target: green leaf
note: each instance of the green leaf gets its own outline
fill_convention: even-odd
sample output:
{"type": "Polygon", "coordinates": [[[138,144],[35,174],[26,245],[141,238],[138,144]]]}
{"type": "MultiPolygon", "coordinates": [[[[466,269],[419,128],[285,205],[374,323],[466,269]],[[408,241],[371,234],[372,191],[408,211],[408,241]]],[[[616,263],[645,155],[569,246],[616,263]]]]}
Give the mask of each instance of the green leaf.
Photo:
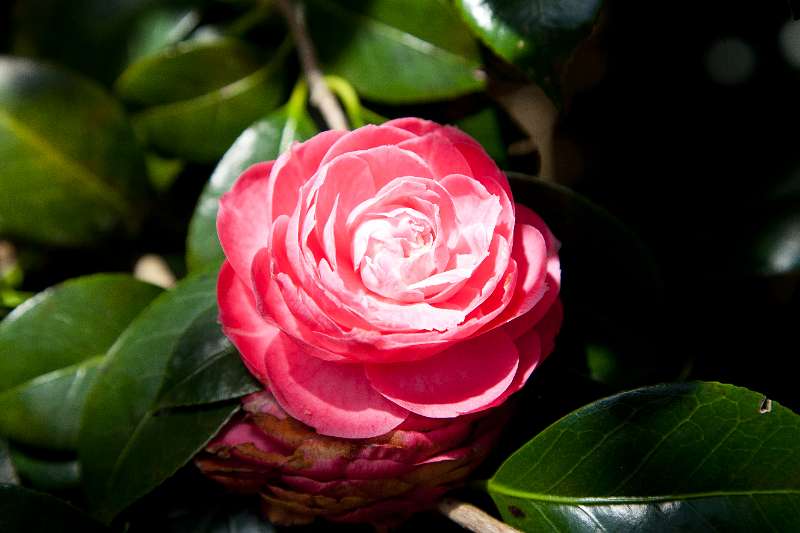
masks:
{"type": "Polygon", "coordinates": [[[153,302],[126,330],[109,350],[106,361],[89,394],[83,414],[78,448],[87,495],[97,517],[107,521],[169,477],[191,458],[217,431],[238,407],[238,402],[199,407],[155,411],[154,406],[168,370],[169,361],[181,337],[197,318],[215,307],[216,272],[206,272],[188,278],[153,302]]]}
{"type": "Polygon", "coordinates": [[[0,433],[22,443],[55,450],[74,450],[76,446],[80,420],[80,414],[88,392],[96,376],[103,357],[99,356],[68,367],[45,374],[10,389],[0,394],[0,433]]]}
{"type": "Polygon", "coordinates": [[[0,440],[0,484],[12,484],[16,485],[19,484],[19,479],[11,459],[9,449],[5,441],[0,440]]]}
{"type": "Polygon", "coordinates": [[[67,281],[40,293],[17,308],[0,323],[0,433],[20,442],[48,449],[75,449],[80,413],[87,392],[103,355],[127,326],[161,290],[157,287],[120,274],[98,274],[67,281]]]}
{"type": "Polygon", "coordinates": [[[222,88],[258,70],[260,62],[256,51],[238,40],[223,38],[195,40],[178,43],[171,47],[140,59],[125,70],[115,84],[116,92],[126,101],[147,106],[177,102],[193,98],[222,88]]]}
{"type": "Polygon", "coordinates": [[[212,265],[219,265],[225,259],[217,237],[216,220],[220,197],[229,190],[242,172],[254,163],[273,160],[295,140],[302,141],[311,137],[318,132],[312,120],[300,105],[295,106],[290,103],[257,122],[244,131],[228,150],[213,172],[199,199],[195,212],[190,223],[187,241],[187,265],[193,271],[212,265]]]}
{"type": "Polygon", "coordinates": [[[213,307],[202,314],[191,324],[178,342],[169,363],[158,401],[159,408],[207,404],[232,399],[236,399],[244,395],[261,390],[261,386],[252,376],[243,364],[239,354],[223,333],[217,319],[218,313],[217,307],[213,307]]]}
{"type": "Polygon", "coordinates": [[[345,77],[364,96],[372,100],[391,103],[421,102],[450,98],[483,89],[484,77],[480,70],[480,54],[475,42],[449,2],[442,0],[408,0],[403,2],[401,10],[394,0],[347,0],[335,2],[331,0],[308,0],[307,5],[308,24],[325,72],[345,77]]]}
{"type": "Polygon", "coordinates": [[[0,173],[0,234],[54,245],[77,245],[90,243],[122,221],[133,227],[136,217],[130,204],[141,195],[146,183],[144,160],[132,130],[119,104],[93,83],[61,69],[18,58],[0,56],[0,157],[4,161],[0,173]]]}
{"type": "Polygon", "coordinates": [[[107,531],[104,527],[96,522],[74,507],[63,501],[48,495],[20,487],[9,485],[0,485],[0,531],[7,533],[27,533],[31,532],[68,533],[80,532],[91,533],[107,531]]]}
{"type": "Polygon", "coordinates": [[[580,41],[588,35],[602,5],[602,0],[542,0],[535,2],[527,0],[456,0],[456,6],[471,29],[492,51],[509,62],[518,66],[543,86],[550,87],[558,82],[554,79],[558,69],[566,64],[580,41]]]}
{"type": "Polygon", "coordinates": [[[284,74],[283,63],[289,48],[284,47],[273,55],[269,63],[261,67],[263,56],[239,41],[225,38],[189,40],[133,63],[121,76],[116,85],[117,91],[125,100],[144,105],[145,109],[134,116],[136,128],[156,147],[166,152],[195,161],[206,162],[216,161],[247,126],[278,104],[283,94],[284,74]]]}
{"type": "Polygon", "coordinates": [[[607,354],[621,358],[618,364],[605,367],[618,369],[619,373],[607,374],[608,384],[631,386],[658,379],[675,377],[683,361],[672,353],[664,360],[658,357],[641,358],[642,349],[649,349],[654,333],[661,324],[660,315],[664,289],[659,273],[650,253],[634,233],[608,212],[571,190],[551,182],[516,173],[508,173],[516,201],[531,208],[542,217],[562,244],[559,252],[562,272],[562,298],[566,312],[566,323],[583,337],[583,341],[603,347],[607,354]]]}
{"type": "Polygon", "coordinates": [[[684,383],[655,386],[619,394],[583,407],[554,423],[510,457],[489,482],[488,488],[506,523],[525,531],[798,531],[800,524],[800,417],[782,406],[744,388],[714,383],[684,383]]]}
{"type": "Polygon", "coordinates": [[[131,62],[158,52],[164,48],[180,41],[189,35],[198,25],[200,21],[200,15],[197,9],[175,6],[165,6],[146,11],[137,18],[129,37],[127,46],[128,56],[131,62]]]}
{"type": "Polygon", "coordinates": [[[17,448],[11,448],[11,456],[14,464],[25,486],[47,492],[74,490],[80,488],[80,469],[78,461],[74,459],[59,460],[43,458],[28,452],[24,452],[17,448]]]}

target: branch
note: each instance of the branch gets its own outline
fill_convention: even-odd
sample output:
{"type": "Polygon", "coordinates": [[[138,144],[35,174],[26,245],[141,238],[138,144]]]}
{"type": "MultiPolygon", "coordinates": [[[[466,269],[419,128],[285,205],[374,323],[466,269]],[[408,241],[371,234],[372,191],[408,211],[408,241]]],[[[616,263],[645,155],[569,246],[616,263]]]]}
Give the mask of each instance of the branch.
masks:
{"type": "Polygon", "coordinates": [[[438,506],[439,512],[454,522],[460,525],[464,528],[475,533],[520,533],[518,530],[492,517],[480,509],[470,504],[451,499],[444,499],[438,506]]]}
{"type": "Polygon", "coordinates": [[[302,2],[296,3],[292,0],[276,0],[277,5],[286,19],[298,50],[298,55],[310,89],[310,100],[319,110],[324,120],[330,129],[348,130],[348,126],[343,112],[336,98],[327,86],[317,62],[315,50],[308,34],[302,2]]]}

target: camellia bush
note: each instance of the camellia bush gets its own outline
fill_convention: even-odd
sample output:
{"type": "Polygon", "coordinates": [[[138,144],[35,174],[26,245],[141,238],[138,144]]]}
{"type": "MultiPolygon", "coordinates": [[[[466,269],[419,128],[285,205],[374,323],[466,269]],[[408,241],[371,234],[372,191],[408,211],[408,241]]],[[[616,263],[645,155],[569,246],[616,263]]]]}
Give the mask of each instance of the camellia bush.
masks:
{"type": "MultiPolygon", "coordinates": [[[[598,0],[78,0],[16,0],[7,7],[0,66],[0,531],[221,532],[418,530],[527,531],[800,531],[800,416],[772,395],[745,388],[758,380],[725,383],[731,372],[696,372],[696,357],[672,349],[676,330],[699,327],[685,308],[700,304],[670,295],[670,281],[650,242],[593,199],[602,182],[577,193],[581,172],[576,148],[559,136],[557,125],[602,78],[613,10],[598,0]]],[[[769,290],[799,295],[796,211],[788,207],[763,230],[743,238],[752,275],[778,276],[769,290]]],[[[795,205],[790,188],[779,205],[795,205]]]]}

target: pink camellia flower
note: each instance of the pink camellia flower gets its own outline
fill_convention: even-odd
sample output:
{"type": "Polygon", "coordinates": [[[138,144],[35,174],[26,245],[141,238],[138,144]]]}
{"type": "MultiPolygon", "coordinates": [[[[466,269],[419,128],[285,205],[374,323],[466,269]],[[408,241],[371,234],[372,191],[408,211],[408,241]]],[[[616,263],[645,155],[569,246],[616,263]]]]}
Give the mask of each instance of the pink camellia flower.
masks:
{"type": "MultiPolygon", "coordinates": [[[[550,353],[563,316],[558,298],[560,278],[558,242],[540,217],[524,206],[514,203],[508,180],[476,141],[457,129],[412,117],[350,131],[327,131],[293,147],[274,161],[256,164],[243,173],[221,202],[216,226],[227,259],[219,274],[218,299],[223,330],[236,346],[249,370],[263,383],[280,410],[318,436],[360,440],[347,446],[383,444],[388,435],[453,424],[469,428],[458,442],[436,443],[429,455],[405,454],[403,460],[419,467],[449,448],[468,449],[482,438],[472,424],[523,386],[535,367],[550,353]]],[[[268,446],[254,429],[256,412],[234,421],[206,451],[222,458],[231,457],[251,439],[253,448],[268,446]]],[[[292,478],[291,469],[269,467],[258,472],[292,478]]],[[[324,469],[317,482],[329,482],[339,474],[324,469]]],[[[380,466],[375,471],[389,479],[394,474],[380,466]]],[[[474,452],[469,464],[484,454],[474,452]]]]}

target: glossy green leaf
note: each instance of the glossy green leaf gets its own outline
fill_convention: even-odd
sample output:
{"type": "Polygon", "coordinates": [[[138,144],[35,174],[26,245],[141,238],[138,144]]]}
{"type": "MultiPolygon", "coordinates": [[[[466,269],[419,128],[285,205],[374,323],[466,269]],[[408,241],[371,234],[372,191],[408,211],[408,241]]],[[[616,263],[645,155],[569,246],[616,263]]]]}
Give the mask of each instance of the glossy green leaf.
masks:
{"type": "Polygon", "coordinates": [[[117,90],[124,99],[146,107],[134,117],[135,125],[149,142],[163,151],[195,161],[206,162],[216,161],[247,126],[277,105],[283,94],[285,70],[283,66],[288,47],[283,48],[270,56],[258,52],[235,40],[223,38],[190,40],[144,58],[130,66],[117,81],[117,90]]]}
{"type": "Polygon", "coordinates": [[[147,106],[171,103],[194,98],[222,88],[258,70],[260,62],[257,52],[241,42],[233,39],[219,38],[207,40],[194,40],[178,43],[171,47],[140,59],[125,70],[115,84],[116,91],[125,101],[147,106]]]}
{"type": "Polygon", "coordinates": [[[480,55],[475,42],[449,2],[442,0],[406,0],[400,9],[394,0],[308,0],[307,5],[307,18],[312,37],[317,47],[324,70],[328,73],[340,75],[354,85],[360,94],[372,100],[391,103],[417,102],[445,99],[483,89],[485,76],[479,71],[480,55]]]}
{"type": "Polygon", "coordinates": [[[200,21],[200,14],[197,9],[180,6],[159,6],[158,8],[147,10],[137,17],[127,42],[128,57],[131,62],[158,52],[170,45],[177,43],[189,35],[197,26],[200,21]]]}
{"type": "Polygon", "coordinates": [[[36,532],[59,533],[72,533],[77,532],[94,533],[108,530],[77,509],[64,501],[45,494],[20,487],[0,484],[0,531],[7,533],[25,533],[36,532]]]}
{"type": "Polygon", "coordinates": [[[290,113],[289,106],[285,106],[257,122],[244,131],[226,153],[215,169],[208,183],[203,190],[190,223],[187,241],[187,264],[192,271],[211,265],[219,265],[225,258],[218,241],[216,229],[216,219],[220,197],[230,189],[240,174],[254,163],[273,160],[295,140],[303,141],[317,133],[314,123],[302,107],[294,106],[290,113]]]}
{"type": "Polygon", "coordinates": [[[242,362],[239,354],[222,332],[218,319],[218,309],[213,307],[202,314],[189,326],[179,341],[170,360],[159,396],[158,408],[207,404],[232,399],[236,399],[244,395],[261,390],[262,386],[252,376],[242,362]]]}
{"type": "Polygon", "coordinates": [[[51,449],[75,449],[80,413],[87,392],[103,355],[127,326],[161,290],[123,274],[98,274],[67,281],[40,293],[17,308],[0,323],[0,433],[16,441],[51,449]]]}
{"type": "Polygon", "coordinates": [[[98,356],[68,367],[44,374],[34,379],[0,393],[0,432],[16,441],[44,448],[63,450],[74,450],[76,446],[80,420],[80,413],[88,393],[104,357],[98,356]]]}
{"type": "Polygon", "coordinates": [[[90,243],[122,222],[131,227],[135,224],[135,214],[131,206],[147,185],[144,159],[121,106],[93,83],[61,69],[18,58],[0,56],[0,158],[3,162],[0,172],[0,234],[49,244],[74,245],[90,243]]]}
{"type": "Polygon", "coordinates": [[[551,87],[556,69],[565,65],[580,41],[588,35],[602,5],[602,0],[541,0],[537,2],[526,0],[456,0],[455,4],[472,31],[495,53],[506,60],[520,67],[542,85],[551,87]]]}
{"type": "Polygon", "coordinates": [[[800,416],[748,389],[715,383],[683,383],[649,387],[616,395],[576,410],[549,427],[510,457],[489,482],[488,488],[505,521],[524,531],[798,531],[800,521],[800,416]]]}
{"type": "Polygon", "coordinates": [[[584,342],[603,347],[607,355],[620,358],[616,365],[606,367],[618,371],[607,375],[607,383],[617,386],[639,385],[657,379],[673,379],[684,361],[671,353],[661,358],[653,356],[646,358],[640,357],[641,351],[649,348],[661,321],[663,286],[659,273],[650,253],[635,234],[610,213],[573,191],[551,182],[515,173],[508,173],[516,201],[530,207],[542,217],[562,244],[559,251],[562,273],[562,299],[567,310],[565,322],[581,335],[584,342]]]}
{"type": "Polygon", "coordinates": [[[188,278],[153,302],[123,333],[108,352],[106,360],[88,396],[83,414],[79,442],[79,453],[87,495],[96,516],[108,520],[162,482],[190,459],[213,435],[238,407],[238,402],[210,406],[154,411],[154,406],[166,375],[170,359],[181,337],[197,318],[215,306],[216,272],[207,272],[188,278]],[[169,436],[169,446],[164,445],[165,434],[169,436]]]}
{"type": "Polygon", "coordinates": [[[0,440],[0,484],[19,484],[19,479],[11,459],[9,449],[5,441],[0,440]]]}
{"type": "Polygon", "coordinates": [[[11,455],[14,465],[25,486],[38,490],[51,492],[80,489],[80,467],[77,459],[66,459],[60,460],[40,457],[28,452],[24,452],[17,448],[11,448],[11,455]]]}

